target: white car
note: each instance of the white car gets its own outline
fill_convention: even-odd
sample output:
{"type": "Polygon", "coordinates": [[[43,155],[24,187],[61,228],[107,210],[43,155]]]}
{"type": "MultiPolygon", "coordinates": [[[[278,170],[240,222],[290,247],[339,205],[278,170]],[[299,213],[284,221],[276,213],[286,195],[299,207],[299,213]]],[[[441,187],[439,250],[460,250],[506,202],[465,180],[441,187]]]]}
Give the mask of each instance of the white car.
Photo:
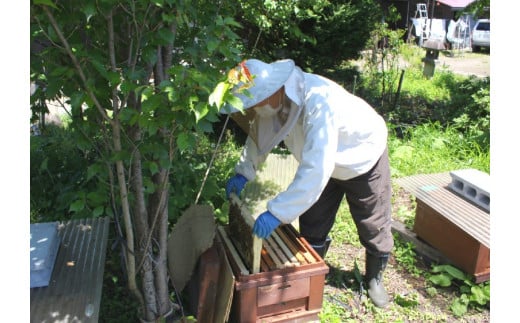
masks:
{"type": "Polygon", "coordinates": [[[471,36],[471,45],[473,52],[477,51],[482,47],[490,48],[490,19],[479,19],[476,23],[472,31],[471,36]]]}

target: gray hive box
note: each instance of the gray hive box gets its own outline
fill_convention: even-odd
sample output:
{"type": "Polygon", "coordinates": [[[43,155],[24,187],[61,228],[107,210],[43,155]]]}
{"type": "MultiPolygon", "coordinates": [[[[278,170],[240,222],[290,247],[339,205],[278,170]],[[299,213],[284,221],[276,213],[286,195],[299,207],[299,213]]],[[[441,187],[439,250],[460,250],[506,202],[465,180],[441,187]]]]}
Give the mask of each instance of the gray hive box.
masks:
{"type": "Polygon", "coordinates": [[[48,286],[60,244],[60,238],[58,235],[58,222],[51,222],[49,223],[35,223],[30,225],[30,264],[31,268],[30,277],[30,288],[48,286]]]}

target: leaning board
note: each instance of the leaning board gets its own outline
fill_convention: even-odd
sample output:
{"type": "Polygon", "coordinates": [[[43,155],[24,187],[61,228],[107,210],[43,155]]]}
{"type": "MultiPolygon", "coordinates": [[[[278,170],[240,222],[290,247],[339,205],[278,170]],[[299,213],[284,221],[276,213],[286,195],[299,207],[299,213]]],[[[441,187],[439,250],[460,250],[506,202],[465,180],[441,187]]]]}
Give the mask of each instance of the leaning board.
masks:
{"type": "Polygon", "coordinates": [[[270,154],[265,162],[260,168],[254,181],[248,182],[242,193],[240,199],[236,194],[231,194],[229,217],[229,224],[226,229],[229,237],[245,265],[252,275],[262,271],[266,271],[299,265],[299,264],[313,262],[313,258],[299,246],[293,246],[290,242],[292,237],[280,230],[275,230],[269,238],[263,240],[252,234],[252,229],[255,219],[266,210],[267,202],[290,185],[299,163],[291,155],[270,154]]]}

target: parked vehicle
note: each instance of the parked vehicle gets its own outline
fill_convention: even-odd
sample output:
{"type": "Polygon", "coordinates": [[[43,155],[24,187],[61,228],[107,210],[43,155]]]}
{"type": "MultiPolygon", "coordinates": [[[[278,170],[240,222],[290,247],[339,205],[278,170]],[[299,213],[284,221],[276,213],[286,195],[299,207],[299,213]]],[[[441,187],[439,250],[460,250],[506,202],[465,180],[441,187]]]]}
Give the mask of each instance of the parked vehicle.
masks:
{"type": "Polygon", "coordinates": [[[472,51],[474,52],[478,51],[481,47],[490,48],[490,19],[478,19],[472,31],[471,36],[471,43],[472,51]]]}

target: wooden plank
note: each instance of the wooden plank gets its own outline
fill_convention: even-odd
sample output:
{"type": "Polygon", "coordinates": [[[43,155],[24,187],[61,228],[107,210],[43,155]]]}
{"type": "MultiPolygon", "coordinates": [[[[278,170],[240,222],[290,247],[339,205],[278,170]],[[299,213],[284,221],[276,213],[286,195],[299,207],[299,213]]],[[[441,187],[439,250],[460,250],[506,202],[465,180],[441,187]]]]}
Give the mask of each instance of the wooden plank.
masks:
{"type": "Polygon", "coordinates": [[[217,229],[223,241],[226,246],[226,249],[234,260],[234,262],[231,262],[236,264],[238,268],[237,268],[241,275],[249,275],[249,271],[243,262],[232,243],[228,236],[228,235],[225,230],[222,226],[218,226],[217,229]]]}
{"type": "Polygon", "coordinates": [[[252,274],[260,273],[260,267],[262,244],[262,239],[252,233],[252,229],[255,221],[250,212],[244,207],[242,207],[242,203],[236,194],[232,193],[231,195],[229,217],[229,237],[241,256],[246,266],[252,274]]]}
{"type": "Polygon", "coordinates": [[[414,244],[415,248],[414,249],[417,253],[423,257],[425,257],[430,261],[437,263],[441,263],[453,265],[451,261],[436,249],[432,247],[426,243],[422,240],[420,240],[414,232],[406,228],[406,226],[401,222],[393,220],[392,223],[392,232],[397,233],[405,242],[409,242],[414,244]]]}
{"type": "Polygon", "coordinates": [[[295,232],[292,231],[290,227],[288,225],[284,226],[283,227],[283,228],[287,234],[290,239],[290,241],[295,243],[296,244],[298,249],[303,255],[309,263],[313,263],[317,261],[316,260],[312,255],[310,252],[308,252],[304,245],[301,242],[295,232]]]}
{"type": "Polygon", "coordinates": [[[264,261],[267,266],[267,267],[268,270],[265,271],[270,271],[276,269],[276,265],[273,260],[271,256],[269,254],[266,249],[262,249],[261,253],[261,257],[262,261],[264,261]]]}
{"type": "Polygon", "coordinates": [[[234,293],[234,288],[235,280],[231,266],[227,259],[221,236],[218,233],[215,237],[217,249],[219,256],[222,260],[222,264],[219,276],[214,316],[214,323],[223,323],[228,322],[234,293]]]}
{"type": "Polygon", "coordinates": [[[187,292],[189,299],[189,303],[191,311],[196,314],[197,321],[204,322],[215,322],[215,313],[220,275],[221,268],[223,264],[223,260],[219,255],[216,244],[215,242],[212,246],[200,255],[197,265],[185,289],[187,292]]]}
{"type": "Polygon", "coordinates": [[[266,241],[267,243],[278,257],[283,264],[283,267],[290,267],[295,265],[289,260],[287,256],[281,249],[276,242],[273,237],[272,233],[271,236],[266,240],[264,240],[264,244],[266,241]]]}
{"type": "Polygon", "coordinates": [[[31,322],[48,322],[67,321],[73,318],[78,321],[85,322],[98,322],[99,308],[101,299],[107,242],[109,229],[110,217],[97,218],[70,220],[59,225],[59,235],[61,239],[61,244],[58,253],[49,285],[45,287],[34,288],[30,289],[30,302],[31,322]]]}
{"type": "Polygon", "coordinates": [[[285,231],[280,228],[279,236],[295,256],[300,264],[307,264],[308,262],[296,245],[292,243],[292,242],[285,232],[285,231]]]}
{"type": "Polygon", "coordinates": [[[261,272],[268,272],[270,270],[263,256],[261,259],[261,272]]]}
{"type": "Polygon", "coordinates": [[[272,234],[273,239],[275,240],[278,245],[292,263],[297,264],[299,264],[299,262],[297,258],[296,258],[294,254],[283,241],[279,234],[279,228],[277,228],[272,234]]]}
{"type": "Polygon", "coordinates": [[[263,246],[264,248],[271,257],[273,260],[275,267],[275,269],[280,269],[285,267],[283,262],[282,261],[278,256],[276,252],[272,249],[269,243],[265,240],[264,241],[263,246]]]}

